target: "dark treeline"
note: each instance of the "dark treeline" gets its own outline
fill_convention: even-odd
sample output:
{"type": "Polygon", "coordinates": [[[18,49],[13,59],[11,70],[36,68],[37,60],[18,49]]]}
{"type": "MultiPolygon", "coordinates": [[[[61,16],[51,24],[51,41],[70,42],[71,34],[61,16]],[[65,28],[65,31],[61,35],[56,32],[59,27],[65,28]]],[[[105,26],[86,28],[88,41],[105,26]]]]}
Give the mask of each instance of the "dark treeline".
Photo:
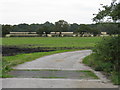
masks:
{"type": "Polygon", "coordinates": [[[70,24],[67,22],[63,20],[59,20],[58,22],[55,22],[55,24],[48,22],[48,21],[43,24],[26,24],[26,23],[15,25],[2,25],[2,35],[5,36],[5,35],[10,33],[11,32],[36,32],[41,35],[42,35],[44,31],[46,35],[50,33],[51,32],[72,32],[81,34],[81,35],[85,33],[85,32],[90,33],[91,33],[95,36],[99,34],[101,33],[99,32],[106,32],[111,35],[113,34],[117,34],[120,33],[120,28],[118,28],[118,23],[104,23],[88,24],[78,24],[76,23],[70,24]]]}

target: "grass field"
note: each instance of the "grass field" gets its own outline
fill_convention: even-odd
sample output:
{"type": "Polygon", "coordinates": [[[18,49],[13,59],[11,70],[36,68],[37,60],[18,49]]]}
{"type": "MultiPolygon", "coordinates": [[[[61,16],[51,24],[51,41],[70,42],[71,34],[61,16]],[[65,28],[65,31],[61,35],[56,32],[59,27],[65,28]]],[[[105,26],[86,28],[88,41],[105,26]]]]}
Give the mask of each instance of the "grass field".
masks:
{"type": "Polygon", "coordinates": [[[42,47],[94,47],[95,43],[96,43],[101,40],[101,37],[12,37],[10,38],[3,38],[2,41],[2,45],[8,45],[6,46],[11,45],[23,46],[27,46],[42,47]]]}

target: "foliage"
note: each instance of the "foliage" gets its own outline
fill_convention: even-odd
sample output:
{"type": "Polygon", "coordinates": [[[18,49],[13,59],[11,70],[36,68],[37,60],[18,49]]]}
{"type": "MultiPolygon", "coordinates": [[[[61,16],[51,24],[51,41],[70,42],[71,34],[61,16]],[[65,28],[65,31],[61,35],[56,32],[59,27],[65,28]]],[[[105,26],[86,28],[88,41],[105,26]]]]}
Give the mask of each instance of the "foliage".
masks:
{"type": "Polygon", "coordinates": [[[117,26],[120,24],[116,23],[98,23],[97,25],[96,23],[96,28],[101,32],[106,32],[110,35],[112,35],[119,34],[120,32],[120,27],[117,26]]]}
{"type": "Polygon", "coordinates": [[[100,35],[100,30],[93,28],[92,27],[90,33],[94,34],[92,35],[95,36],[100,35]]]}
{"type": "Polygon", "coordinates": [[[2,25],[3,27],[3,36],[5,36],[5,35],[10,33],[8,32],[31,32],[29,33],[34,32],[38,32],[36,33],[40,35],[38,36],[42,36],[42,34],[46,34],[46,36],[51,32],[59,32],[59,35],[55,35],[57,36],[61,36],[61,32],[68,32],[81,33],[81,37],[82,35],[82,34],[86,32],[89,33],[93,34],[95,36],[101,34],[99,33],[103,31],[108,33],[109,34],[116,34],[120,33],[120,26],[118,29],[119,23],[104,23],[100,24],[102,23],[92,24],[78,24],[76,23],[70,24],[67,22],[63,20],[59,20],[58,22],[55,22],[55,24],[48,22],[48,21],[42,24],[24,24],[26,23],[15,25],[2,25]]]}
{"type": "Polygon", "coordinates": [[[120,36],[116,36],[112,37],[109,37],[103,38],[103,40],[97,44],[94,50],[93,49],[94,53],[92,53],[89,57],[88,55],[85,59],[84,57],[83,63],[84,63],[92,67],[96,70],[100,71],[104,71],[108,77],[112,80],[114,84],[120,84],[120,80],[119,82],[120,76],[119,78],[120,74],[119,72],[120,68],[120,54],[119,56],[120,50],[120,36]]]}
{"type": "Polygon", "coordinates": [[[91,67],[97,71],[105,71],[103,72],[110,80],[111,78],[111,81],[115,84],[120,84],[120,73],[115,71],[112,71],[112,67],[111,69],[112,64],[107,62],[103,62],[100,58],[99,56],[98,56],[94,53],[92,53],[92,54],[88,56],[83,59],[83,63],[91,67]]]}
{"type": "Polygon", "coordinates": [[[45,28],[41,27],[37,30],[37,34],[39,34],[39,36],[42,36],[43,32],[44,34],[44,29],[45,28]]]}
{"type": "Polygon", "coordinates": [[[92,25],[89,25],[81,24],[78,29],[76,29],[75,33],[79,33],[82,38],[83,34],[88,33],[93,34],[93,36],[98,36],[96,35],[100,34],[100,32],[96,27],[92,27],[92,25]]]}
{"type": "Polygon", "coordinates": [[[59,32],[59,36],[61,36],[61,32],[67,32],[69,27],[69,25],[66,21],[62,20],[57,21],[59,22],[55,22],[55,32],[58,31],[59,32]]]}
{"type": "Polygon", "coordinates": [[[70,32],[74,32],[78,29],[79,25],[77,23],[73,23],[72,25],[71,23],[68,31],[70,32]]]}
{"type": "Polygon", "coordinates": [[[117,71],[118,70],[120,69],[119,64],[120,66],[120,55],[119,57],[120,50],[120,46],[119,48],[120,44],[120,36],[116,36],[112,37],[107,37],[103,39],[100,43],[96,45],[95,53],[102,58],[100,59],[103,60],[105,62],[112,63],[112,66],[113,70],[117,71]]]}
{"type": "Polygon", "coordinates": [[[6,34],[9,34],[12,29],[12,26],[10,25],[2,25],[2,37],[5,37],[6,34]]]}
{"type": "Polygon", "coordinates": [[[109,5],[104,5],[102,6],[103,10],[98,9],[100,10],[99,11],[97,15],[93,18],[93,21],[100,22],[100,21],[105,19],[105,17],[108,17],[108,19],[112,19],[114,21],[119,21],[120,19],[120,2],[118,3],[115,2],[118,0],[114,0],[111,4],[112,5],[107,6],[109,5]]]}
{"type": "Polygon", "coordinates": [[[86,33],[90,32],[90,28],[86,25],[85,24],[81,24],[80,27],[75,31],[81,35],[81,38],[85,32],[86,33]]]}

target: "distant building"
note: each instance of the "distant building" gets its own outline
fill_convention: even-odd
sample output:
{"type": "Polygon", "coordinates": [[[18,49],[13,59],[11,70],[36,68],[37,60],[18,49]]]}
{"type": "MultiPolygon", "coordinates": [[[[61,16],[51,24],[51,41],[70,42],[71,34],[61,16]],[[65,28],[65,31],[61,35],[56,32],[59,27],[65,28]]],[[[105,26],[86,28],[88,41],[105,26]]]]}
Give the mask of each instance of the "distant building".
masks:
{"type": "Polygon", "coordinates": [[[6,37],[35,37],[39,35],[35,33],[37,32],[10,32],[10,34],[7,34],[6,37]]]}
{"type": "Polygon", "coordinates": [[[10,32],[10,34],[36,34],[36,32],[10,32]]]}
{"type": "Polygon", "coordinates": [[[107,35],[107,32],[101,32],[101,35],[107,35]]]}
{"type": "MultiPolygon", "coordinates": [[[[40,37],[38,36],[40,35],[35,32],[10,32],[10,34],[7,34],[6,37],[40,37]]],[[[81,35],[79,33],[69,32],[61,32],[61,35],[60,32],[51,32],[51,33],[47,35],[49,37],[59,37],[60,34],[62,37],[76,37],[76,36],[80,37],[81,35]]],[[[82,36],[83,37],[90,37],[94,35],[90,33],[89,33],[84,33],[82,36]]],[[[99,36],[108,36],[107,32],[101,32],[101,35],[99,36]]],[[[42,34],[42,37],[45,37],[46,35],[45,32],[42,34]]]]}
{"type": "MultiPolygon", "coordinates": [[[[70,37],[74,36],[73,32],[61,32],[61,35],[62,37],[67,36],[69,37],[72,36],[70,37]]],[[[56,35],[56,36],[60,34],[60,32],[53,32],[49,33],[53,36],[56,35]]]]}

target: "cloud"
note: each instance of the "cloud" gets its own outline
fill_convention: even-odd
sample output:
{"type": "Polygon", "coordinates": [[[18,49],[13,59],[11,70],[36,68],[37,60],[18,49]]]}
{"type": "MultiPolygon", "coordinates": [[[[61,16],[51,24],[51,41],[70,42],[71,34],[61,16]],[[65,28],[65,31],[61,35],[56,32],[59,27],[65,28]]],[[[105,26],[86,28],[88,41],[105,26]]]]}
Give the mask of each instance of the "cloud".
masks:
{"type": "Polygon", "coordinates": [[[64,19],[70,22],[71,23],[75,22],[78,23],[92,23],[91,19],[93,18],[92,15],[93,13],[97,13],[98,12],[98,8],[100,8],[100,4],[103,3],[108,4],[112,1],[110,0],[23,0],[25,1],[19,0],[1,0],[0,3],[1,3],[0,8],[0,12],[2,12],[1,16],[0,14],[1,19],[0,23],[7,23],[11,24],[22,23],[42,23],[46,21],[49,21],[54,22],[60,19],[64,19]]]}

